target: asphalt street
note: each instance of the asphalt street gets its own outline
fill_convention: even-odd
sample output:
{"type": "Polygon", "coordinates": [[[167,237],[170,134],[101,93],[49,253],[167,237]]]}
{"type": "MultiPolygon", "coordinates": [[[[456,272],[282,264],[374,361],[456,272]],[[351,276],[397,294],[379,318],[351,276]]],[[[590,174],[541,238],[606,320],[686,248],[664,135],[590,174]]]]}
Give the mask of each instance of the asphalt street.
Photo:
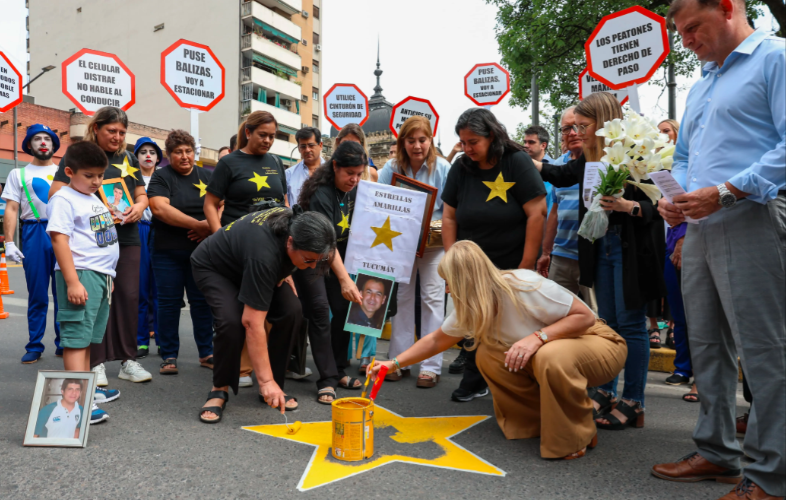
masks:
{"type": "MultiPolygon", "coordinates": [[[[303,492],[296,488],[311,459],[314,447],[243,430],[244,426],[284,423],[281,415],[258,402],[256,386],[231,396],[222,422],[216,425],[201,424],[196,416],[211,386],[211,371],[199,366],[188,310],[182,310],[179,376],[158,375],[160,358],[153,354],[140,362],[154,376],[151,383],[135,384],[117,379],[119,361],[106,365],[111,388],[122,391],[119,400],[103,405],[111,419],[91,428],[86,449],[26,448],[22,444],[38,370],[62,369],[62,360],[54,356],[54,332],[50,321],[45,339],[46,351],[38,364],[20,364],[27,338],[25,281],[21,267],[9,268],[11,288],[17,293],[1,297],[11,317],[0,321],[0,378],[4,386],[0,403],[0,445],[4,465],[0,471],[0,499],[102,498],[187,499],[259,498],[426,499],[432,500],[479,499],[716,499],[730,490],[732,486],[710,482],[683,484],[659,480],[649,474],[652,464],[674,460],[694,450],[691,435],[700,407],[680,400],[687,389],[662,384],[668,374],[651,372],[648,383],[645,428],[620,431],[599,431],[599,446],[577,461],[553,461],[540,459],[538,439],[506,441],[492,417],[455,436],[452,441],[505,473],[503,477],[404,463],[393,463],[303,492]]],[[[457,387],[461,376],[446,373],[458,350],[445,355],[442,379],[435,389],[417,389],[414,378],[384,384],[376,403],[404,417],[459,416],[493,415],[491,395],[465,404],[450,401],[450,393],[457,387]]],[[[286,392],[298,398],[301,409],[287,414],[291,421],[313,422],[330,421],[331,408],[316,402],[314,381],[287,381],[286,392]]],[[[378,453],[407,453],[406,448],[391,439],[392,432],[377,433],[378,453]]],[[[417,452],[427,458],[440,455],[439,445],[425,442],[417,452]]],[[[746,411],[740,388],[737,412],[746,411]]],[[[339,397],[360,395],[354,391],[339,390],[339,397]]],[[[379,354],[387,352],[387,342],[379,342],[379,354]]]]}

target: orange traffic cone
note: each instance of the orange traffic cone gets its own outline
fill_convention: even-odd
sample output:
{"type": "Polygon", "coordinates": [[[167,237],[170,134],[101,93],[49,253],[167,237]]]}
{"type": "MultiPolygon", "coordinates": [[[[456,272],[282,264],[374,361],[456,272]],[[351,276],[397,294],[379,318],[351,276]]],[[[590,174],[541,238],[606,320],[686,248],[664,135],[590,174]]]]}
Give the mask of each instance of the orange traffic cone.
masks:
{"type": "Polygon", "coordinates": [[[3,250],[0,254],[0,295],[14,294],[14,290],[10,290],[5,253],[4,254],[4,247],[3,250]]]}
{"type": "Polygon", "coordinates": [[[4,319],[8,318],[10,314],[9,313],[4,311],[3,305],[2,302],[2,298],[0,298],[0,319],[4,319]]]}

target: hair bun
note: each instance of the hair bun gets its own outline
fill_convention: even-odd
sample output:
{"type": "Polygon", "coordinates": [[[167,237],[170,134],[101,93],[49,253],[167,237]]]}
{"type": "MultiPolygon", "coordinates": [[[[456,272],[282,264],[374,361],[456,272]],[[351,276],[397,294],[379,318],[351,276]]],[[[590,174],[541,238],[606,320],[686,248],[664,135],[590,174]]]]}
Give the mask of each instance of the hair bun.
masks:
{"type": "Polygon", "coordinates": [[[293,216],[298,216],[303,214],[304,212],[303,208],[298,204],[295,204],[291,209],[293,213],[293,216]]]}

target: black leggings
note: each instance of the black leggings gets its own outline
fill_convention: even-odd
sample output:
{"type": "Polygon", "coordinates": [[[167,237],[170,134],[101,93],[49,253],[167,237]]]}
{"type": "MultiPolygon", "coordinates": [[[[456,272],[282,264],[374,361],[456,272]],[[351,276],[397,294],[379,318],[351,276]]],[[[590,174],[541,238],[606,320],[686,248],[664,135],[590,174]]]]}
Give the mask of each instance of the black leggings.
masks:
{"type": "MultiPolygon", "coordinates": [[[[215,329],[213,383],[215,387],[229,386],[237,395],[239,378],[241,354],[246,337],[246,331],[242,323],[244,304],[238,300],[239,286],[221,274],[209,269],[193,266],[193,273],[197,285],[202,292],[213,314],[215,329]]],[[[266,320],[273,325],[267,336],[267,345],[271,371],[276,382],[283,391],[289,355],[296,332],[300,331],[302,319],[302,311],[300,303],[289,285],[285,284],[275,287],[266,320]]]]}

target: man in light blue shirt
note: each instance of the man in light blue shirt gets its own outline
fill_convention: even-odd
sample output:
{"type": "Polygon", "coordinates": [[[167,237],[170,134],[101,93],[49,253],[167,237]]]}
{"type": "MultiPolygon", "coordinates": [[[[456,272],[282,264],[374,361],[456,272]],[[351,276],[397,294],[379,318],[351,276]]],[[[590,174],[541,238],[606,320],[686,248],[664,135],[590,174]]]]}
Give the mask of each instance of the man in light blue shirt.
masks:
{"type": "Polygon", "coordinates": [[[321,154],[323,145],[320,130],[314,127],[305,127],[297,131],[296,139],[302,160],[285,171],[287,186],[287,196],[290,206],[297,204],[301,189],[304,183],[322,163],[321,154]]]}
{"type": "Polygon", "coordinates": [[[661,198],[658,209],[670,226],[682,222],[685,216],[703,220],[688,227],[683,249],[683,290],[695,379],[701,393],[701,409],[693,437],[699,451],[675,463],[656,465],[651,473],[663,479],[684,482],[712,479],[728,483],[740,479],[737,488],[725,498],[782,498],[786,493],[786,268],[786,46],[784,40],[753,29],[747,24],[744,0],[674,0],[667,15],[682,37],[683,45],[705,62],[701,78],[689,93],[674,157],[673,174],[688,193],[674,197],[674,205],[661,198]],[[740,471],[742,452],[735,436],[736,394],[738,354],[754,397],[743,447],[753,463],[740,471]]]}

